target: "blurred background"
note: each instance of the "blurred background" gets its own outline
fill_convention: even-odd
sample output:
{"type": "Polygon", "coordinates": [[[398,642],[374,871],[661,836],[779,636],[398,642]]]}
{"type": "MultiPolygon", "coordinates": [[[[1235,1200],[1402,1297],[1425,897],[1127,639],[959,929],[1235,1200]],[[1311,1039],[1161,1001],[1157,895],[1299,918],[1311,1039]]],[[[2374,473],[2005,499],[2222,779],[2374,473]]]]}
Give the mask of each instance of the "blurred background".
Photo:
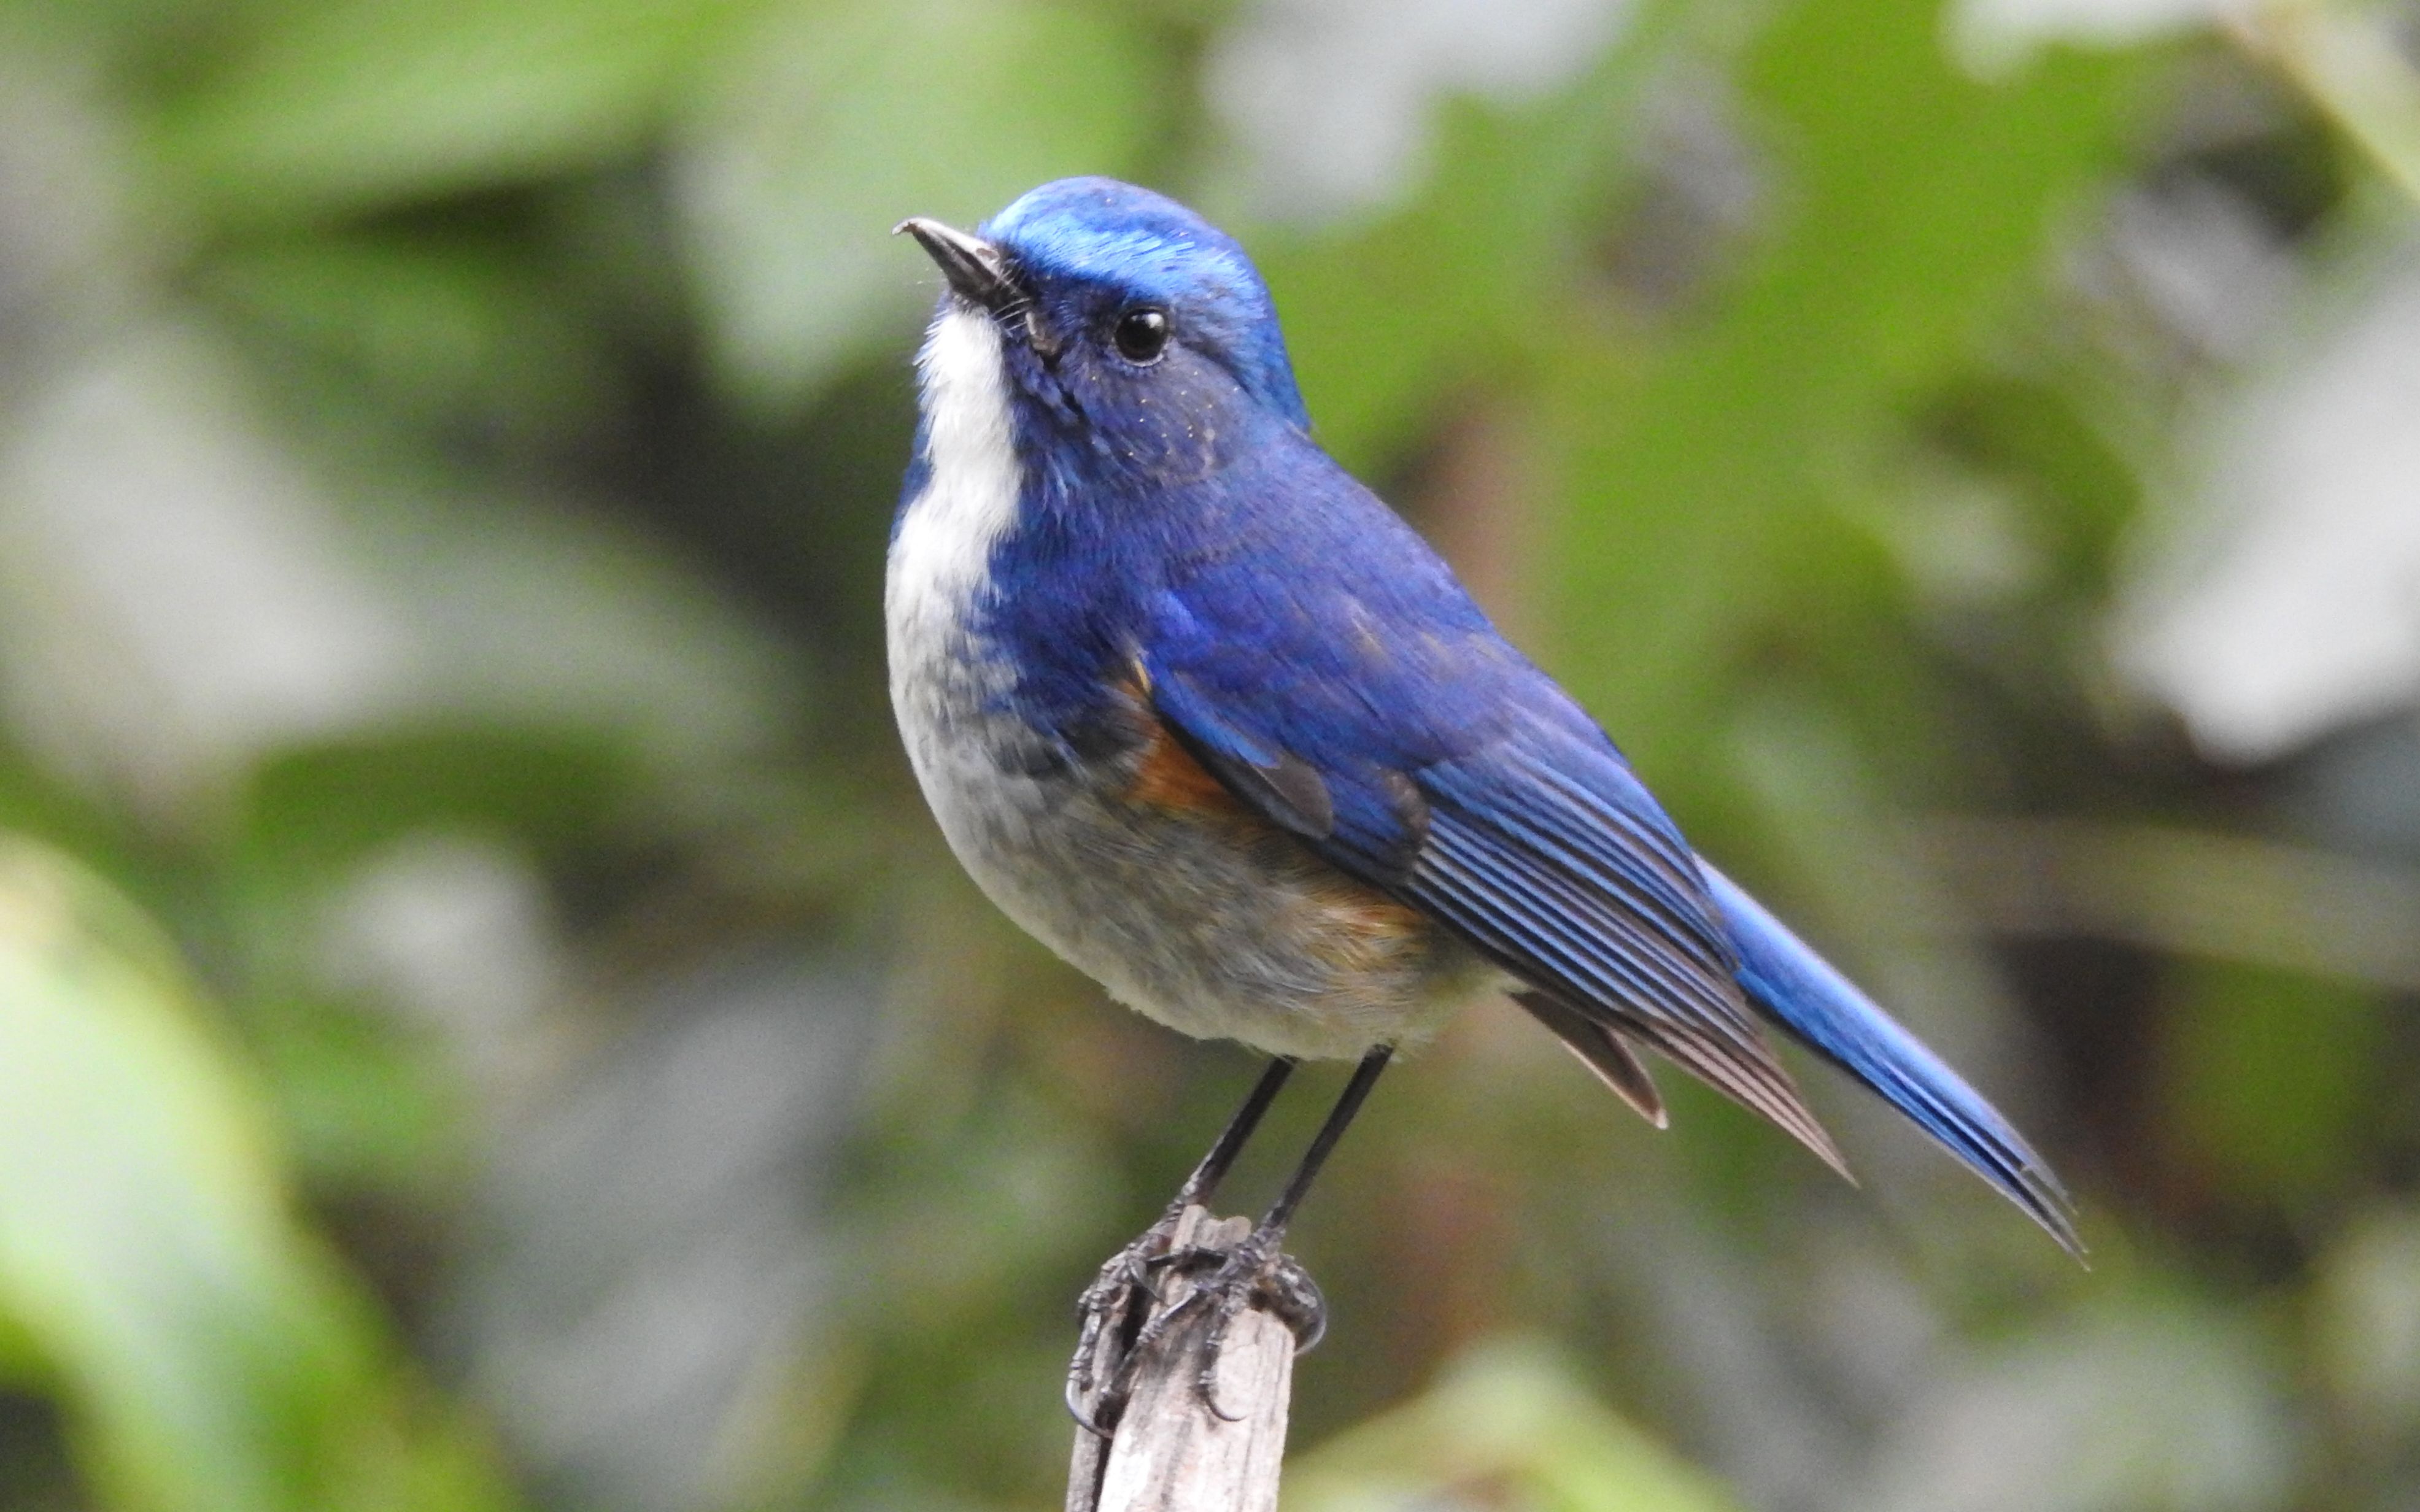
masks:
{"type": "MultiPolygon", "coordinates": [[[[1238,232],[1269,275],[1324,440],[1438,542],[1512,631],[1601,715],[1695,840],[1859,975],[2030,1131],[2081,1197],[2088,1272],[1873,1103],[1808,1068],[1861,1188],[1674,1075],[1671,1134],[1643,1128],[1517,1012],[1479,1011],[1384,1086],[1295,1232],[1336,1320],[1297,1378],[1289,1506],[1807,1512],[2385,1512],[2420,1505],[2420,7],[2310,0],[7,0],[0,4],[0,1506],[33,1509],[1006,1509],[1056,1505],[1070,1436],[1057,1385],[1080,1284],[1161,1202],[1257,1071],[1239,1049],[1183,1041],[1116,1008],[994,915],[947,857],[896,750],[882,687],[878,584],[935,271],[888,227],[912,212],[970,224],[1046,177],[1109,172],[1178,193],[1238,232]]],[[[1340,1078],[1324,1070],[1284,1105],[1230,1200],[1256,1208],[1340,1078]]]]}

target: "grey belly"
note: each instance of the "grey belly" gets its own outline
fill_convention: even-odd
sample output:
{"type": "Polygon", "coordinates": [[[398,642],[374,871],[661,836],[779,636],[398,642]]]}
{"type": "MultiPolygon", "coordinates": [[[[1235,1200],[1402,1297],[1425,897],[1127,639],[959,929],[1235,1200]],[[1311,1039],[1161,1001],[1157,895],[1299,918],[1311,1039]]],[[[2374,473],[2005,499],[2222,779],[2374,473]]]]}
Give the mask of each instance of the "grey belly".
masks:
{"type": "Polygon", "coordinates": [[[1270,1053],[1310,1057],[1354,1057],[1380,1043],[1411,1044],[1433,1034],[1453,1009],[1492,983],[1495,974],[1458,938],[1338,872],[1282,831],[1242,816],[1171,810],[1120,799],[1132,779],[1123,757],[1078,764],[1014,719],[983,710],[971,687],[909,677],[893,687],[903,735],[925,795],[957,857],[990,898],[1016,922],[1128,1006],[1190,1036],[1234,1039],[1270,1053]]]}

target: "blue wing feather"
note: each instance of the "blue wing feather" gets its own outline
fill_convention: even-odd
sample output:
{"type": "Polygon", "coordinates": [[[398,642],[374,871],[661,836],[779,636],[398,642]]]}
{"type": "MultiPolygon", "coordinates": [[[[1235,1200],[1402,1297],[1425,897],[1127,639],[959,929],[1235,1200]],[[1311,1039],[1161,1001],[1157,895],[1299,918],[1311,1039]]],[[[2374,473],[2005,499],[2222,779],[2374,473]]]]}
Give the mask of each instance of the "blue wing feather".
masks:
{"type": "Polygon", "coordinates": [[[1085,517],[1033,501],[1036,521],[995,556],[994,575],[1019,591],[1000,595],[987,632],[1013,646],[1021,712],[1045,728],[1079,726],[1102,695],[1102,665],[1138,657],[1159,716],[1242,802],[1292,830],[1331,863],[1443,920],[1512,974],[1604,1031],[1651,1046],[1779,1124],[1837,1165],[1839,1158],[1760,1033],[1765,1015],[1884,1096],[2071,1248],[2075,1241],[2064,1196],[2043,1165],[1986,1102],[1736,887],[1703,867],[1609,740],[1562,690],[1501,638],[1424,542],[1297,431],[1256,435],[1221,471],[1179,488],[1156,481],[1149,519],[1085,547],[1085,517]],[[1280,771],[1315,785],[1323,804],[1303,803],[1297,783],[1266,779],[1280,771]]]}
{"type": "Polygon", "coordinates": [[[1704,873],[1740,953],[1742,981],[1752,1002],[1802,1041],[1853,1074],[1913,1120],[2038,1222],[2071,1253],[2083,1253],[2068,1196],[2047,1165],[2007,1121],[1961,1077],[1746,893],[1709,865],[1704,873]]]}
{"type": "Polygon", "coordinates": [[[1790,1133],[1836,1167],[1846,1170],[1831,1140],[1806,1106],[1747,1013],[1717,925],[1668,920],[1635,880],[1660,868],[1641,860],[1621,831],[1607,827],[1597,843],[1575,852],[1531,842],[1522,819],[1554,810],[1553,789],[1502,784],[1508,764],[1490,760],[1478,785],[1467,770],[1429,774],[1437,801],[1425,847],[1403,896],[1450,923],[1502,965],[1585,1016],[1652,1047],[1790,1133]]]}
{"type": "Polygon", "coordinates": [[[1348,477],[1324,471],[1337,495],[1320,508],[1288,510],[1282,533],[1258,534],[1249,504],[1230,502],[1219,545],[1187,553],[1146,602],[1139,650],[1156,710],[1240,798],[1297,833],[1339,868],[1442,918],[1506,969],[1591,1019],[1653,1047],[1788,1130],[1837,1166],[1839,1158],[1768,1047],[1736,980],[1736,962],[1688,847],[1610,742],[1560,689],[1501,638],[1422,542],[1348,477]],[[1304,765],[1326,786],[1327,824],[1316,834],[1272,808],[1260,775],[1280,761],[1304,765]]]}

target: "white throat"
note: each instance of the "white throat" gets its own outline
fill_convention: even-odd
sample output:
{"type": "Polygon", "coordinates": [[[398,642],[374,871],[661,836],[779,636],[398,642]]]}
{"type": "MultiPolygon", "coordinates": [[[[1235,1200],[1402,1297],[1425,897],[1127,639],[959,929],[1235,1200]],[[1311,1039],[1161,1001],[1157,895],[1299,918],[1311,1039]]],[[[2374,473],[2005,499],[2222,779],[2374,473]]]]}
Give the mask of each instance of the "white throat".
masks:
{"type": "Polygon", "coordinates": [[[924,488],[906,504],[890,550],[886,587],[886,618],[894,685],[909,662],[948,652],[963,631],[967,613],[987,575],[992,548],[1015,521],[1021,477],[1014,448],[1001,334],[987,315],[954,306],[936,318],[918,359],[929,476],[924,488]]]}

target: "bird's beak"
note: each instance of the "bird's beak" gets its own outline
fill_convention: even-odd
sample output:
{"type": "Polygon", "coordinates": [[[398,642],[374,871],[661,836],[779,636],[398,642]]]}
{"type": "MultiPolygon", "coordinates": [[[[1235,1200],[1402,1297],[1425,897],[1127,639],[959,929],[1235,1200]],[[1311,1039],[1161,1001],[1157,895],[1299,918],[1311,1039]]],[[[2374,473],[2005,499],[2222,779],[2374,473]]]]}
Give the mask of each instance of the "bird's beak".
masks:
{"type": "Polygon", "coordinates": [[[987,240],[924,217],[910,217],[894,227],[894,232],[911,235],[939,266],[954,291],[965,300],[996,312],[1018,298],[1018,289],[1006,271],[1005,261],[999,248],[987,240]]]}

